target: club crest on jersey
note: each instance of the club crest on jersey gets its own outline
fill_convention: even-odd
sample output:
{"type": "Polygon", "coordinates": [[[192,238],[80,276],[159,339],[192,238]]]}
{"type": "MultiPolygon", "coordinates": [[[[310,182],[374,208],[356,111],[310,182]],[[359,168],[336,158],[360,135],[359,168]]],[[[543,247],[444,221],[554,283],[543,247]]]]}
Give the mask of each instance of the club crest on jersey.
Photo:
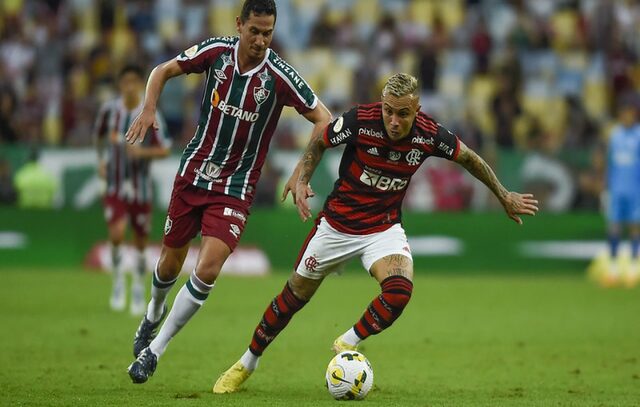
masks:
{"type": "Polygon", "coordinates": [[[401,153],[396,151],[390,151],[389,154],[389,159],[392,161],[396,161],[400,160],[401,156],[401,153]]]}
{"type": "Polygon", "coordinates": [[[417,149],[413,149],[407,154],[406,158],[407,162],[410,166],[415,166],[420,164],[421,158],[423,153],[419,150],[417,149]]]}
{"type": "Polygon", "coordinates": [[[258,105],[260,105],[265,102],[268,98],[270,94],[269,90],[263,87],[258,87],[254,88],[253,93],[254,99],[258,105]]]}
{"type": "Polygon", "coordinates": [[[261,82],[260,87],[254,87],[253,93],[254,99],[259,106],[266,101],[270,95],[270,91],[266,88],[266,84],[272,79],[267,70],[266,69],[256,75],[261,82]]]}

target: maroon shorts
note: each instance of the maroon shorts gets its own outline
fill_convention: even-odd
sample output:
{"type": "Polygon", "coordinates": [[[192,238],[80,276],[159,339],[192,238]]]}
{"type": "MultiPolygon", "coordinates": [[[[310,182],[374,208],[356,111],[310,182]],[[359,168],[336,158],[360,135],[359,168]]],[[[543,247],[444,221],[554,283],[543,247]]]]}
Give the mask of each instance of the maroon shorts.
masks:
{"type": "Polygon", "coordinates": [[[150,234],[151,216],[152,208],[150,203],[141,203],[129,202],[118,197],[114,196],[105,196],[103,201],[105,209],[105,219],[110,226],[120,221],[125,217],[127,217],[134,231],[137,236],[146,237],[150,234]]]}
{"type": "Polygon", "coordinates": [[[200,231],[203,236],[215,237],[221,240],[233,251],[237,245],[245,226],[249,211],[248,204],[237,198],[193,186],[178,174],[175,179],[164,230],[164,236],[163,243],[168,246],[174,248],[182,247],[195,237],[200,231]]]}

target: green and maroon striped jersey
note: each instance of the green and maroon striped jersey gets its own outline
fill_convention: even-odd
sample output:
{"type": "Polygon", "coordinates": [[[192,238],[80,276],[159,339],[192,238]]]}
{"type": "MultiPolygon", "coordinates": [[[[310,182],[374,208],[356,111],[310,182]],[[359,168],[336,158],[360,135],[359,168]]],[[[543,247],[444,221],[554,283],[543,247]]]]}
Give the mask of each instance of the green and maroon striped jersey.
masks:
{"type": "Polygon", "coordinates": [[[184,150],[178,173],[195,186],[233,196],[251,203],[257,181],[279,118],[284,106],[292,106],[301,114],[311,111],[317,106],[317,97],[301,76],[271,49],[267,49],[264,60],[257,67],[243,74],[239,73],[237,59],[239,37],[214,37],[206,40],[181,53],[177,58],[177,62],[185,73],[206,73],[205,89],[197,128],[194,136],[184,150]]]}
{"type": "MultiPolygon", "coordinates": [[[[120,198],[129,202],[144,203],[149,203],[153,200],[149,166],[151,159],[132,158],[127,155],[126,150],[127,143],[125,139],[125,134],[133,120],[142,110],[142,102],[132,110],[127,109],[123,102],[122,98],[116,98],[106,102],[101,106],[95,123],[94,138],[106,141],[106,162],[107,166],[106,181],[106,195],[120,198]]],[[[143,146],[161,146],[170,147],[171,141],[168,137],[164,120],[161,114],[157,111],[156,118],[160,129],[151,128],[143,142],[143,146]]]]}

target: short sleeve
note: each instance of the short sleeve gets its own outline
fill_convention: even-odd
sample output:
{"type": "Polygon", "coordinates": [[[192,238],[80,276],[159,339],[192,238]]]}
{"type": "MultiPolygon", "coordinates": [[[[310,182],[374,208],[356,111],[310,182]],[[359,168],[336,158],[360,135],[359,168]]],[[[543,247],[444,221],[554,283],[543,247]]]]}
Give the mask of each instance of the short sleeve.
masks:
{"type": "Polygon", "coordinates": [[[327,128],[324,134],[324,141],[327,146],[334,147],[340,144],[349,144],[353,143],[357,134],[357,107],[354,108],[345,113],[330,123],[327,128]]]}
{"type": "Polygon", "coordinates": [[[184,73],[202,73],[212,65],[221,53],[234,47],[229,38],[214,37],[203,41],[185,50],[175,58],[184,73]]]}
{"type": "Polygon", "coordinates": [[[433,155],[451,160],[455,160],[458,154],[460,146],[458,137],[450,131],[444,127],[438,124],[436,134],[434,138],[434,144],[435,148],[433,154],[433,155]]]}

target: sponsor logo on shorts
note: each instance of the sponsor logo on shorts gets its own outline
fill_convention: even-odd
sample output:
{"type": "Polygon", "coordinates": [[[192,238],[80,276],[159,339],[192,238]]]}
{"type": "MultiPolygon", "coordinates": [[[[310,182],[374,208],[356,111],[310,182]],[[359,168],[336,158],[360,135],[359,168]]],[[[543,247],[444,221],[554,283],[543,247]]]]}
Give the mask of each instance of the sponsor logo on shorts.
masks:
{"type": "Polygon", "coordinates": [[[243,224],[246,223],[246,216],[241,212],[231,208],[225,207],[223,211],[223,215],[225,216],[229,216],[234,217],[242,221],[243,224]]]}
{"type": "Polygon", "coordinates": [[[170,233],[172,226],[172,220],[167,216],[164,229],[164,234],[167,235],[170,233]]]}
{"type": "Polygon", "coordinates": [[[237,239],[238,239],[241,233],[241,230],[239,226],[235,224],[230,224],[230,228],[229,232],[237,239]]]}
{"type": "Polygon", "coordinates": [[[310,255],[312,256],[307,257],[304,262],[305,268],[308,272],[315,272],[319,264],[319,263],[315,255],[310,255]]]}

